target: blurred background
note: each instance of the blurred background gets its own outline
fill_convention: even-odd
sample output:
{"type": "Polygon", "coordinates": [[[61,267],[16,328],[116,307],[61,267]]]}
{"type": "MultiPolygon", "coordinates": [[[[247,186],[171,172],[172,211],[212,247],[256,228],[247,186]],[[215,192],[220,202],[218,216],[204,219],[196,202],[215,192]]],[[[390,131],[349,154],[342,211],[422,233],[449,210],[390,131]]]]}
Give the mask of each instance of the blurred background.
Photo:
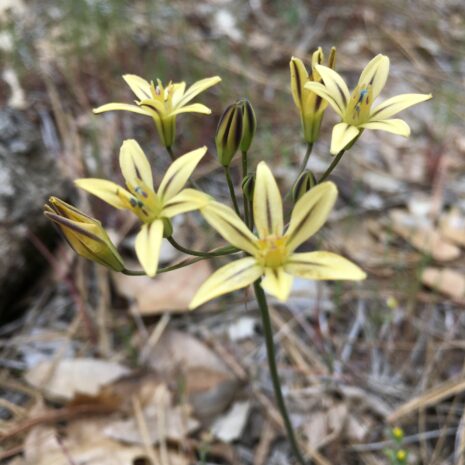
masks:
{"type": "MultiPolygon", "coordinates": [[[[94,116],[91,109],[109,102],[131,102],[134,97],[120,76],[130,73],[152,80],[191,82],[219,74],[223,81],[195,99],[212,108],[212,115],[185,114],[178,117],[175,153],[179,155],[205,144],[210,150],[196,173],[203,189],[228,202],[228,192],[215,154],[214,136],[218,118],[227,105],[246,96],[255,108],[259,127],[250,152],[250,165],[266,159],[285,194],[290,189],[305,152],[299,117],[290,93],[289,60],[296,55],[309,65],[312,52],[320,45],[327,54],[332,46],[337,46],[336,68],[353,87],[366,63],[379,52],[389,56],[392,69],[381,99],[409,92],[432,93],[434,98],[401,114],[413,129],[410,139],[375,131],[367,132],[343,158],[332,178],[341,192],[334,214],[308,247],[335,251],[358,263],[370,276],[362,284],[298,281],[286,306],[273,301],[271,310],[285,395],[306,456],[315,464],[464,464],[465,430],[465,317],[463,313],[465,298],[465,6],[461,0],[314,1],[230,0],[171,1],[73,0],[37,1],[1,0],[0,5],[0,432],[0,462],[18,465],[62,465],[292,464],[293,460],[274,404],[258,310],[251,295],[245,291],[217,300],[190,314],[185,309],[196,289],[221,262],[203,262],[151,280],[117,275],[77,257],[42,216],[43,204],[53,193],[102,220],[130,265],[132,261],[136,220],[76,191],[71,181],[79,177],[100,177],[121,181],[117,156],[123,139],[136,138],[152,161],[157,182],[170,162],[149,118],[121,111],[94,116]]],[[[182,243],[201,251],[223,243],[194,213],[176,223],[182,243]]],[[[329,142],[335,115],[329,108],[309,165],[316,174],[323,173],[330,161],[329,142]]],[[[160,261],[165,265],[183,258],[165,243],[160,261]]],[[[232,174],[239,183],[239,165],[232,174]]]]}

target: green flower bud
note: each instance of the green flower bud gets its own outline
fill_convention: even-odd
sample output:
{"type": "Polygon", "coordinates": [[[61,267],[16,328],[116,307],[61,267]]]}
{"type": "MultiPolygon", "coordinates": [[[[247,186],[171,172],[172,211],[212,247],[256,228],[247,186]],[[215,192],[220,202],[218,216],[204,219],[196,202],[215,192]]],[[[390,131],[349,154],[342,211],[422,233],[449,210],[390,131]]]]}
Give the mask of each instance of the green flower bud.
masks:
{"type": "MultiPolygon", "coordinates": [[[[303,62],[299,58],[293,57],[290,62],[291,85],[291,89],[294,102],[299,111],[302,125],[304,138],[307,143],[313,143],[318,139],[320,132],[320,128],[324,113],[328,104],[326,100],[321,98],[304,85],[308,82],[315,82],[322,83],[322,79],[315,66],[319,64],[324,64],[324,55],[320,46],[312,55],[311,66],[310,72],[308,72],[303,62]]],[[[336,49],[332,47],[327,63],[328,68],[335,69],[336,49]]]]}
{"type": "Polygon", "coordinates": [[[229,166],[241,143],[242,137],[242,112],[240,107],[235,103],[226,108],[221,117],[216,132],[215,140],[219,162],[225,167],[229,166]]]}
{"type": "Polygon", "coordinates": [[[242,183],[242,189],[244,197],[250,202],[253,201],[254,190],[255,186],[255,173],[249,173],[243,178],[242,183]]]}
{"type": "Polygon", "coordinates": [[[96,262],[116,271],[122,271],[125,267],[122,259],[109,237],[107,233],[99,221],[85,214],[76,208],[55,197],[51,197],[48,204],[44,205],[44,213],[46,217],[58,225],[65,238],[69,244],[77,254],[83,257],[96,262]]]}
{"type": "Polygon", "coordinates": [[[253,140],[256,131],[257,123],[255,113],[251,104],[248,99],[242,99],[235,103],[241,108],[242,114],[242,137],[240,145],[240,150],[243,152],[247,152],[249,149],[253,140]]]}
{"type": "Polygon", "coordinates": [[[294,204],[306,193],[313,187],[317,184],[316,180],[313,174],[310,170],[304,170],[299,176],[293,186],[291,191],[294,204]]]}

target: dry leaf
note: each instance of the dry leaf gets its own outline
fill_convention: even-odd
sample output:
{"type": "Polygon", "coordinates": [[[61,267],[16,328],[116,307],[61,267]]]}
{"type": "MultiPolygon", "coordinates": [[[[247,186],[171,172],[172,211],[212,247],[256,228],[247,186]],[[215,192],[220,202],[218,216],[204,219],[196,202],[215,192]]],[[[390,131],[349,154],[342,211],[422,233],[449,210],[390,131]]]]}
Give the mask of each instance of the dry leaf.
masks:
{"type": "Polygon", "coordinates": [[[439,268],[428,267],[423,272],[421,278],[422,283],[431,288],[443,294],[456,300],[464,300],[465,296],[465,276],[461,273],[452,269],[448,268],[441,269],[439,268]]]}
{"type": "Polygon", "coordinates": [[[453,210],[440,220],[440,231],[443,236],[449,240],[465,248],[465,218],[460,214],[458,210],[453,210]]]}
{"type": "Polygon", "coordinates": [[[450,261],[460,257],[460,249],[450,242],[437,231],[430,226],[421,224],[416,224],[416,219],[411,217],[405,212],[398,210],[391,210],[390,217],[392,221],[391,226],[392,230],[406,240],[414,247],[421,252],[430,255],[437,261],[450,261]]]}
{"type": "Polygon", "coordinates": [[[237,402],[222,416],[216,419],[211,428],[212,434],[221,441],[229,443],[240,439],[248,419],[251,405],[247,400],[242,402],[237,402]]]}
{"type": "Polygon", "coordinates": [[[173,330],[169,330],[164,333],[159,342],[153,349],[149,357],[151,365],[159,374],[172,382],[178,381],[182,385],[196,416],[205,421],[223,411],[230,403],[239,385],[238,381],[220,358],[200,341],[187,333],[173,330]]]}
{"type": "MultiPolygon", "coordinates": [[[[166,408],[165,412],[162,414],[159,407],[152,405],[143,410],[144,416],[150,436],[151,444],[156,444],[163,438],[178,442],[182,442],[189,434],[193,432],[199,427],[199,423],[194,419],[188,415],[184,408],[178,406],[174,407],[170,406],[166,408]],[[160,421],[165,418],[162,434],[159,433],[160,421]]],[[[109,438],[132,444],[143,445],[144,442],[136,420],[133,418],[126,420],[116,421],[110,424],[103,429],[103,433],[109,438]]]]}
{"type": "Polygon", "coordinates": [[[77,358],[75,359],[66,359],[53,362],[51,361],[43,362],[28,371],[25,376],[26,381],[35,387],[39,388],[44,390],[47,396],[55,400],[71,400],[78,394],[90,396],[97,396],[102,387],[130,373],[129,369],[117,363],[102,360],[87,358],[77,358]]]}
{"type": "Polygon", "coordinates": [[[207,261],[200,261],[190,266],[169,272],[161,274],[155,278],[150,278],[146,276],[129,276],[119,273],[114,275],[117,288],[121,294],[130,299],[135,299],[138,312],[142,315],[154,315],[162,313],[166,311],[175,312],[183,312],[187,311],[188,306],[194,295],[200,286],[211,274],[211,268],[207,261]]]}

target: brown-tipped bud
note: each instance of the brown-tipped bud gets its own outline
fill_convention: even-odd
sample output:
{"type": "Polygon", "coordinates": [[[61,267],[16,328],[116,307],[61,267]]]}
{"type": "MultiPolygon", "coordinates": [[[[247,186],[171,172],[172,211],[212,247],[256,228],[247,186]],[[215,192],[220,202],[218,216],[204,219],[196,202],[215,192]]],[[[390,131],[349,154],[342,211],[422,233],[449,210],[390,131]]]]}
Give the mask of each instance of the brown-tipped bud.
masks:
{"type": "Polygon", "coordinates": [[[249,149],[253,140],[256,131],[257,123],[255,113],[250,101],[246,99],[242,99],[235,103],[241,108],[242,114],[242,137],[240,145],[240,150],[243,152],[247,152],[249,149]]]}
{"type": "Polygon", "coordinates": [[[46,217],[58,225],[66,240],[76,253],[83,257],[96,262],[116,271],[122,271],[125,267],[122,259],[109,237],[107,233],[99,221],[91,217],[74,207],[55,197],[51,197],[48,204],[44,205],[44,213],[46,217]]]}
{"type": "Polygon", "coordinates": [[[242,189],[244,197],[250,202],[253,201],[254,190],[255,186],[255,173],[249,173],[243,178],[242,183],[242,189]]]}
{"type": "Polygon", "coordinates": [[[306,193],[313,187],[317,184],[316,180],[313,174],[310,170],[304,170],[299,176],[293,186],[291,191],[294,204],[306,193]]]}
{"type": "Polygon", "coordinates": [[[216,133],[215,140],[219,162],[225,167],[229,166],[241,143],[242,137],[242,112],[240,107],[235,103],[226,108],[219,121],[216,133]]]}

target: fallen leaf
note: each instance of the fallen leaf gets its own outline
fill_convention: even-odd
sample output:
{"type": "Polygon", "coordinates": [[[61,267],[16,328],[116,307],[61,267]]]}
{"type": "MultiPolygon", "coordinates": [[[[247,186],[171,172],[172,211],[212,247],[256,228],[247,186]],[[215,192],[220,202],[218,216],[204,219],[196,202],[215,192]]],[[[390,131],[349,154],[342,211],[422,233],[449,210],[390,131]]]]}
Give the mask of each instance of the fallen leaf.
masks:
{"type": "Polygon", "coordinates": [[[458,210],[453,210],[443,217],[440,222],[440,232],[444,237],[460,246],[465,247],[465,218],[460,214],[458,210]]]}
{"type": "Polygon", "coordinates": [[[205,422],[222,412],[231,402],[239,386],[238,380],[224,362],[211,350],[200,341],[187,333],[174,330],[166,330],[158,343],[152,350],[148,359],[154,370],[162,377],[183,386],[183,394],[187,396],[189,402],[193,407],[195,416],[205,422]]]}
{"type": "Polygon", "coordinates": [[[249,401],[244,401],[240,402],[237,402],[222,416],[216,419],[211,428],[212,434],[221,441],[228,443],[235,441],[241,438],[244,429],[247,422],[251,406],[249,401]]]}
{"type": "Polygon", "coordinates": [[[423,272],[421,278],[422,283],[431,288],[447,296],[460,301],[464,300],[465,296],[465,278],[464,274],[449,268],[439,269],[441,268],[428,267],[423,272]]]}
{"type": "Polygon", "coordinates": [[[189,304],[198,288],[211,275],[211,268],[207,261],[200,261],[192,265],[169,272],[161,274],[155,278],[150,278],[146,276],[129,276],[119,273],[115,273],[114,277],[117,288],[122,295],[129,299],[134,299],[137,304],[137,311],[142,315],[154,315],[169,311],[174,313],[187,312],[189,304]]]}
{"type": "MultiPolygon", "coordinates": [[[[188,435],[196,430],[199,426],[199,422],[189,416],[185,410],[181,406],[170,407],[162,414],[159,407],[153,405],[144,409],[143,411],[149,434],[151,444],[157,444],[163,438],[178,442],[182,442],[188,435]],[[160,422],[164,418],[163,428],[163,434],[159,433],[160,422]]],[[[132,444],[143,445],[144,441],[135,418],[130,418],[132,419],[116,421],[110,424],[103,429],[103,433],[109,438],[132,444]]]]}
{"type": "Polygon", "coordinates": [[[408,223],[409,218],[402,211],[397,210],[389,212],[392,221],[391,225],[391,229],[412,245],[415,248],[421,252],[432,256],[436,261],[450,261],[459,257],[461,252],[459,248],[450,242],[436,230],[427,225],[415,225],[413,218],[411,224],[408,223]]]}
{"type": "Polygon", "coordinates": [[[73,399],[77,395],[97,396],[101,388],[130,373],[129,369],[117,363],[102,360],[87,358],[77,358],[75,359],[67,359],[55,361],[47,361],[43,362],[29,370],[25,376],[26,381],[33,386],[43,390],[49,398],[60,401],[73,399]]]}

